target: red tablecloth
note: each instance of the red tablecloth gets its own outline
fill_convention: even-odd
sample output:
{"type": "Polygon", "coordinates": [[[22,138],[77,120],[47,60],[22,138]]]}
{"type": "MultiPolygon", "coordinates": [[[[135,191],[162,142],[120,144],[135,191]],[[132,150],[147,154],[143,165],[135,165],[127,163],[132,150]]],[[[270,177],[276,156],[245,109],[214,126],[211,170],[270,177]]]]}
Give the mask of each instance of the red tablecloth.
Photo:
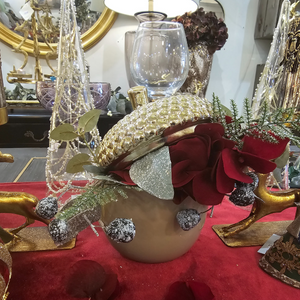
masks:
{"type": "MultiPolygon", "coordinates": [[[[107,272],[111,271],[117,274],[120,284],[120,293],[116,300],[163,300],[168,288],[173,282],[191,280],[200,281],[209,285],[217,300],[271,300],[300,299],[300,290],[287,285],[265,273],[258,265],[261,254],[256,253],[259,247],[230,248],[224,245],[210,227],[215,224],[222,224],[238,222],[250,213],[234,206],[226,200],[221,205],[216,207],[212,218],[208,217],[198,240],[188,253],[180,258],[170,262],[157,264],[145,264],[131,261],[122,257],[119,253],[115,251],[106,239],[103,232],[97,238],[90,228],[85,230],[78,235],[76,247],[71,250],[19,253],[13,253],[13,274],[10,286],[10,300],[68,300],[74,299],[65,294],[64,280],[70,266],[78,260],[87,259],[99,262],[107,272]]],[[[46,194],[46,185],[42,182],[38,183],[22,183],[0,184],[0,191],[26,191],[42,199],[46,194]]],[[[290,208],[281,213],[266,217],[261,221],[280,220],[293,220],[295,213],[295,208],[290,208]]],[[[6,227],[16,226],[15,218],[7,214],[0,214],[0,225],[6,227]]],[[[37,226],[45,225],[36,221],[37,226]]]]}

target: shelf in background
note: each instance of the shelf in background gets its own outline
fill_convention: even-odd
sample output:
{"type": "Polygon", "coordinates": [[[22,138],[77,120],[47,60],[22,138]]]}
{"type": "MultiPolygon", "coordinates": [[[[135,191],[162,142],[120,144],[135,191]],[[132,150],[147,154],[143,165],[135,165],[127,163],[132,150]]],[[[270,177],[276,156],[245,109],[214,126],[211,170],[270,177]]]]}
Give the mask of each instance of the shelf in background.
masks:
{"type": "MultiPolygon", "coordinates": [[[[48,132],[50,128],[50,122],[51,112],[46,110],[42,107],[34,107],[29,105],[24,107],[14,106],[8,106],[8,114],[9,120],[7,124],[0,126],[0,148],[39,147],[48,147],[49,143],[48,136],[48,132]]],[[[102,115],[99,117],[98,127],[100,135],[102,138],[110,128],[123,118],[123,115],[112,116],[102,115]]]]}

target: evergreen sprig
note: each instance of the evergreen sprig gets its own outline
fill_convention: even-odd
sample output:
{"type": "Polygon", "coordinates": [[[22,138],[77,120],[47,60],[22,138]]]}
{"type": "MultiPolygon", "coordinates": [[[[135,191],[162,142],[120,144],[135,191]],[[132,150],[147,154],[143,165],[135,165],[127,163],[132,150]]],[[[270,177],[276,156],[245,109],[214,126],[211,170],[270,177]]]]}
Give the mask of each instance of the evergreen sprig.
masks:
{"type": "Polygon", "coordinates": [[[231,102],[231,119],[229,123],[226,119],[226,111],[223,107],[218,97],[213,94],[213,99],[212,106],[213,110],[212,121],[219,123],[224,126],[226,138],[236,141],[238,147],[241,148],[243,143],[242,140],[244,136],[251,136],[266,141],[274,143],[278,143],[277,137],[282,138],[280,139],[288,138],[298,146],[300,145],[300,138],[294,134],[294,131],[300,131],[300,114],[296,114],[295,108],[279,108],[272,112],[267,102],[262,103],[261,109],[261,113],[258,119],[254,119],[252,113],[250,101],[246,98],[244,101],[243,108],[244,111],[243,116],[239,116],[237,106],[233,99],[231,102]]]}
{"type": "Polygon", "coordinates": [[[138,187],[119,184],[112,184],[106,181],[102,181],[92,187],[88,187],[86,191],[71,201],[72,201],[72,205],[68,206],[67,208],[62,210],[56,214],[56,219],[64,220],[68,220],[76,215],[87,211],[92,210],[99,206],[102,206],[108,203],[113,201],[117,201],[119,196],[125,199],[129,197],[125,191],[130,189],[141,190],[138,187]]]}

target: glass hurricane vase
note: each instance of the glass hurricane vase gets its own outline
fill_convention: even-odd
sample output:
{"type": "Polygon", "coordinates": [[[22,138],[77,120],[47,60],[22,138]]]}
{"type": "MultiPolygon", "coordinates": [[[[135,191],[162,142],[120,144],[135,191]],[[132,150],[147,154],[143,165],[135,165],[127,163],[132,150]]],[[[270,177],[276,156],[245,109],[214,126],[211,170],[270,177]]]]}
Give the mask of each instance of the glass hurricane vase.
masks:
{"type": "Polygon", "coordinates": [[[133,47],[130,66],[131,76],[136,85],[141,85],[147,88],[149,97],[153,99],[169,96],[177,92],[184,82],[188,74],[188,48],[184,29],[182,24],[173,22],[156,21],[144,22],[140,24],[137,30],[133,47]]]}

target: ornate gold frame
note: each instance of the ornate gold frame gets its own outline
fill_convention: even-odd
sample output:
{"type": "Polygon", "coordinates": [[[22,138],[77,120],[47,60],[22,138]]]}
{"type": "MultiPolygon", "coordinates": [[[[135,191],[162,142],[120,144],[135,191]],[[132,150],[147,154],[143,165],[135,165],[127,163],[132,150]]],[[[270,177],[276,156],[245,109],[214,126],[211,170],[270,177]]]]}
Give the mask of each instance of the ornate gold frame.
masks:
{"type": "MultiPolygon", "coordinates": [[[[117,17],[117,13],[107,8],[105,8],[100,17],[94,25],[86,32],[82,36],[82,46],[85,51],[89,49],[99,42],[107,33],[114,23],[117,17]]],[[[13,31],[5,27],[0,21],[0,38],[3,42],[12,47],[15,47],[21,43],[22,37],[13,31]]],[[[29,55],[33,54],[34,49],[32,40],[26,40],[22,47],[22,49],[26,51],[29,55]]],[[[45,43],[39,43],[40,51],[40,56],[45,56],[50,49],[48,47],[45,43]]],[[[56,47],[57,49],[57,44],[51,44],[56,51],[56,47]]]]}

